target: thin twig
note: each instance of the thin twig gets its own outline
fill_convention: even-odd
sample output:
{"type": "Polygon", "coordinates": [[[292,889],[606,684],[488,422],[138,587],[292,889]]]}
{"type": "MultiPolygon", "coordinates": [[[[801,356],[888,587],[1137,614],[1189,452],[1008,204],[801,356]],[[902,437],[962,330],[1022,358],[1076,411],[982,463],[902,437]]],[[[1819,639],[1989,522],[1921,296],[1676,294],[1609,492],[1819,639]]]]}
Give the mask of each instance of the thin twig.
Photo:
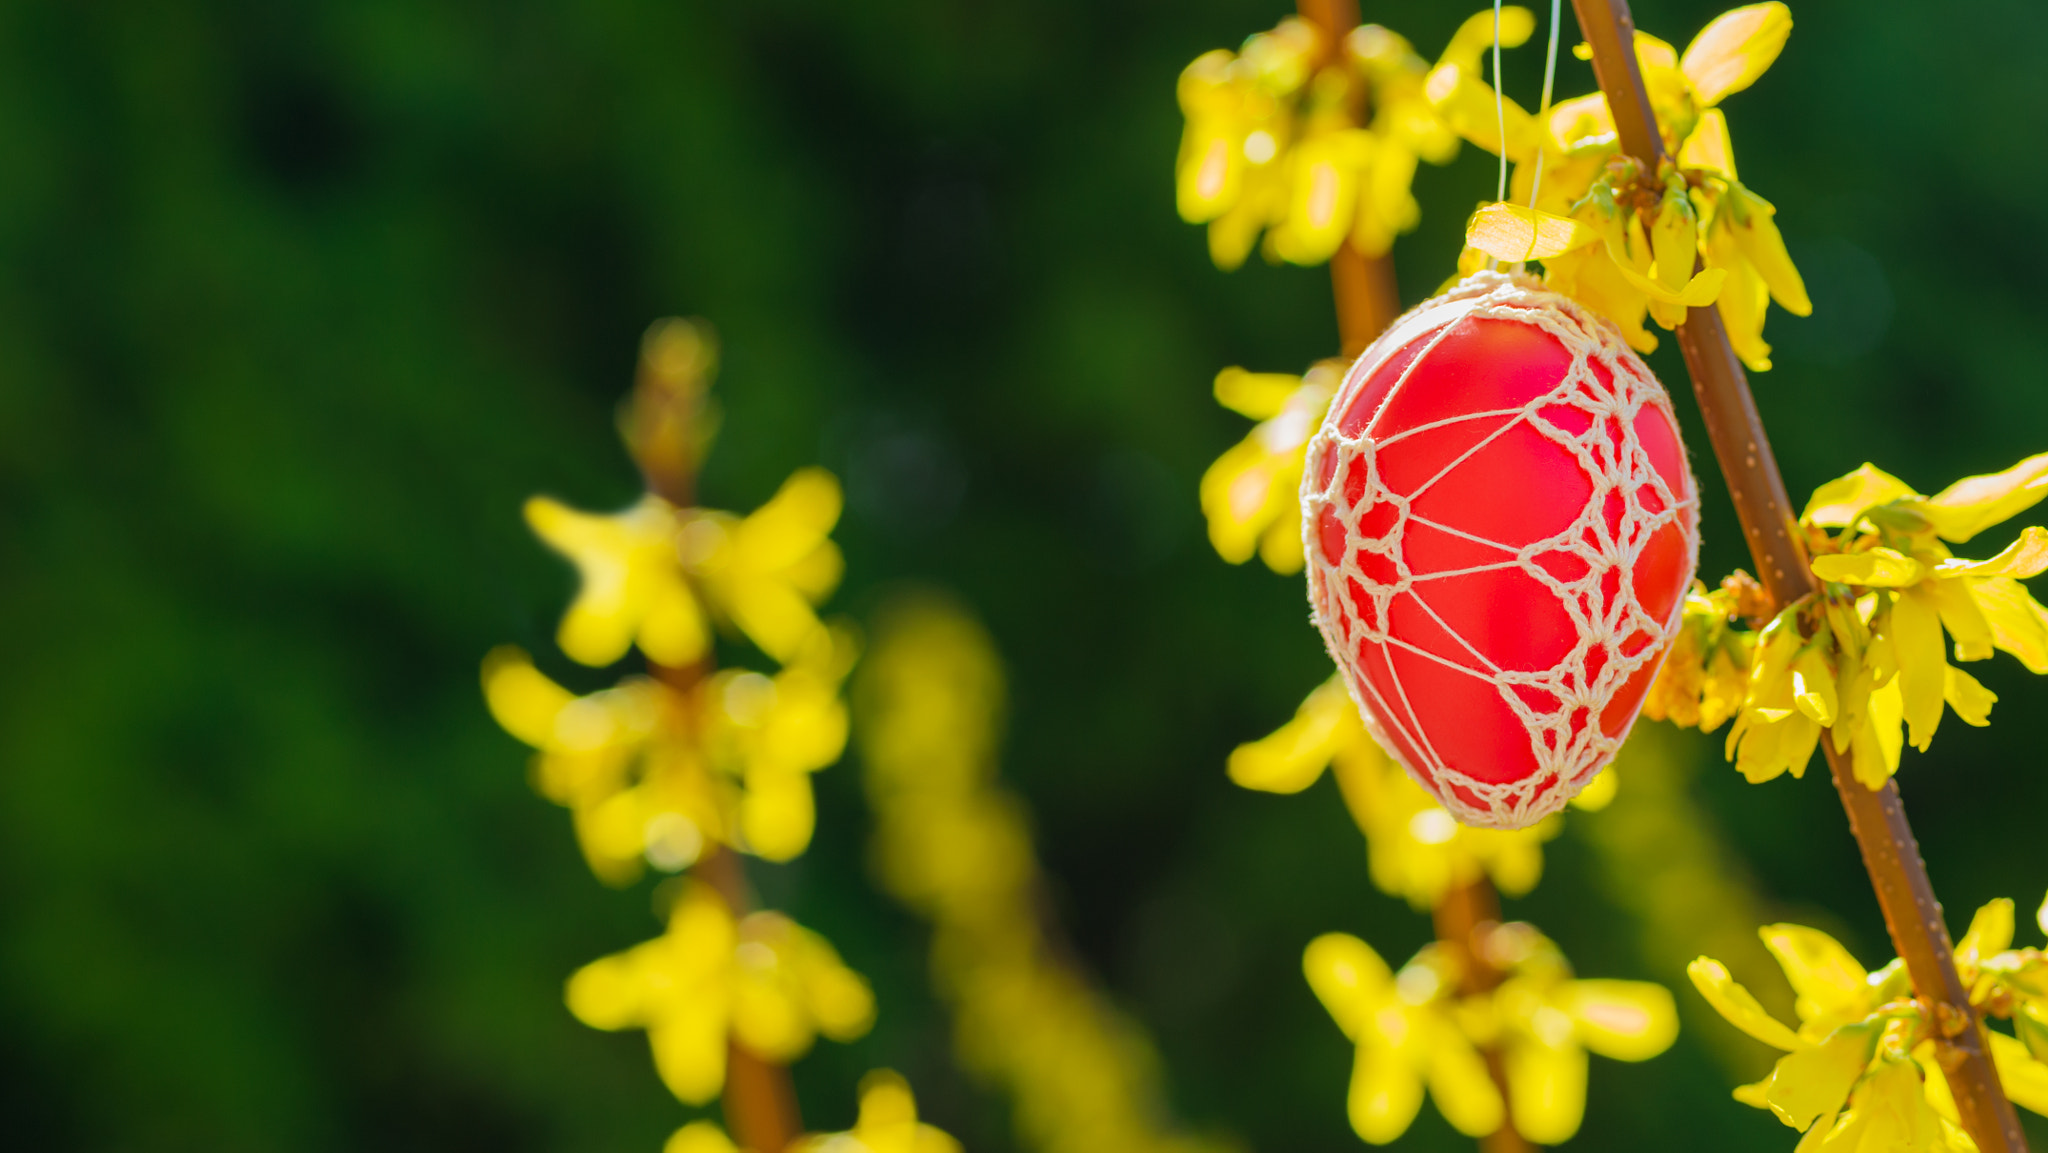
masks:
{"type": "MultiPolygon", "coordinates": [[[[1893,780],[1873,791],[1855,781],[1850,761],[1825,738],[1821,744],[1894,944],[1941,1035],[1939,1061],[1946,1072],[1962,1124],[1982,1153],[2026,1153],[2025,1139],[1990,1058],[1981,1023],[1956,970],[1951,939],[1893,780]]],[[[1718,309],[1691,308],[1677,336],[1712,443],[1757,568],[1774,603],[1781,606],[1816,590],[1793,511],[1741,365],[1730,344],[1718,309]]],[[[1626,0],[1572,0],[1591,51],[1596,77],[1608,99],[1623,150],[1653,172],[1666,154],[1633,49],[1634,29],[1626,0]]]]}

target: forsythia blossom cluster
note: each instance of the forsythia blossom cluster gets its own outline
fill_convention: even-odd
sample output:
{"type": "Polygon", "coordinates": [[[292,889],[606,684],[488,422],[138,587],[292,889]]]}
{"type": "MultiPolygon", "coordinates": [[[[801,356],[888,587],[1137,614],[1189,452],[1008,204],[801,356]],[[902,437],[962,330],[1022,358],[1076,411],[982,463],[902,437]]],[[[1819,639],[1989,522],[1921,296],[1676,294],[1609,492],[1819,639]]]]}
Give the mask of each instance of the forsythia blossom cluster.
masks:
{"type": "Polygon", "coordinates": [[[1495,926],[1481,942],[1488,964],[1505,978],[1492,989],[1471,989],[1459,958],[1441,943],[1431,943],[1396,973],[1362,940],[1335,932],[1315,939],[1304,954],[1304,971],[1316,994],[1357,1049],[1349,1095],[1349,1116],[1356,1133],[1373,1145],[1391,1142],[1407,1130],[1419,1110],[1425,1087],[1447,1121],[1467,1136],[1488,1137],[1511,1113],[1516,1131],[1534,1143],[1557,1144],[1577,1133],[1584,1111],[1588,1051],[1621,1060],[1643,1061],[1664,1051],[1676,1037],[1677,1019],[1671,994],[1661,986],[1642,982],[1575,979],[1556,946],[1527,924],[1495,926]],[[1481,1051],[1499,1052],[1507,1088],[1505,1102],[1481,1051]]]}
{"type": "MultiPolygon", "coordinates": [[[[1809,927],[1768,925],[1759,931],[1797,994],[1797,1030],[1768,1015],[1718,961],[1702,956],[1688,970],[1695,984],[1716,1010],[1744,1032],[1786,1053],[1763,1081],[1736,1089],[1736,1099],[1773,1113],[1789,1126],[1808,1134],[1798,1147],[1808,1153],[1847,1153],[1867,1149],[1897,1150],[1901,1153],[1973,1153],[1976,1147],[1962,1130],[1943,1066],[1942,1047],[1953,1034],[1916,999],[1901,960],[1869,973],[1833,938],[1809,927]]],[[[1984,1029],[2000,1081],[2011,1101],[2039,1113],[2048,1113],[2048,955],[2037,948],[2013,949],[2014,902],[2001,898],[1981,908],[1955,950],[1956,965],[1975,1008],[1990,1016],[2011,1018],[2017,1036],[1984,1029]]],[[[2048,902],[2036,918],[2048,933],[2048,902]]]]}
{"type": "Polygon", "coordinates": [[[1736,352],[1753,370],[1768,370],[1770,351],[1761,334],[1770,299],[1796,315],[1809,315],[1811,303],[1774,222],[1775,208],[1739,182],[1721,100],[1752,85],[1776,59],[1792,28],[1787,6],[1774,0],[1729,11],[1708,24],[1681,54],[1663,40],[1636,32],[1635,51],[1669,159],[1652,172],[1621,153],[1612,114],[1601,92],[1566,101],[1535,117],[1504,98],[1505,142],[1493,114],[1493,93],[1485,90],[1485,116],[1460,129],[1468,139],[1517,163],[1509,201],[1485,206],[1471,220],[1461,272],[1476,269],[1487,258],[1511,262],[1542,260],[1545,284],[1614,320],[1634,348],[1648,353],[1658,342],[1643,324],[1646,316],[1668,330],[1683,322],[1687,308],[1717,304],[1736,352]]]}
{"type": "Polygon", "coordinates": [[[1162,1127],[1155,1056],[1147,1039],[1055,951],[1040,922],[1042,881],[1022,805],[996,782],[996,752],[1005,688],[990,638],[963,611],[933,597],[900,602],[878,620],[874,645],[856,684],[857,736],[876,822],[873,856],[883,887],[934,925],[933,972],[938,991],[954,1011],[957,1049],[966,1067],[1010,1093],[1020,1133],[1031,1146],[1053,1153],[1111,1149],[1145,1153],[1198,1153],[1212,1146],[1162,1127]]]}
{"type": "MultiPolygon", "coordinates": [[[[1367,838],[1370,871],[1375,886],[1420,908],[1433,906],[1449,891],[1485,876],[1502,892],[1515,897],[1532,890],[1542,874],[1542,843],[1557,835],[1562,821],[1554,816],[1524,830],[1485,829],[1463,825],[1411,779],[1368,734],[1340,678],[1334,676],[1310,694],[1291,721],[1266,737],[1235,748],[1228,761],[1230,779],[1244,787],[1273,793],[1295,793],[1307,788],[1329,767],[1358,826],[1367,838]]],[[[1578,809],[1597,809],[1610,802],[1615,790],[1615,774],[1608,772],[1597,779],[1572,802],[1578,809]]]]}
{"type": "Polygon", "coordinates": [[[1711,732],[1740,711],[1746,696],[1755,643],[1755,631],[1734,627],[1737,621],[1753,617],[1767,605],[1762,590],[1750,576],[1738,569],[1711,593],[1697,580],[1683,602],[1680,629],[1641,709],[1644,717],[1711,732]]]}
{"type": "MultiPolygon", "coordinates": [[[[649,671],[580,697],[543,675],[524,651],[501,646],[483,662],[483,688],[492,713],[507,731],[536,750],[531,771],[537,791],[571,810],[578,839],[593,872],[611,884],[630,883],[648,862],[670,873],[694,866],[716,879],[677,881],[664,935],[580,968],[566,984],[571,1013],[595,1029],[645,1029],[661,1079],[684,1102],[703,1105],[723,1090],[729,1052],[783,1065],[806,1053],[819,1035],[845,1042],[866,1033],[875,1015],[872,992],[825,940],[778,913],[733,908],[745,885],[732,849],[787,861],[807,848],[815,821],[809,774],[837,761],[847,740],[847,712],[838,692],[856,657],[850,631],[820,621],[814,608],[840,580],[841,556],[828,536],[840,513],[839,484],[821,469],[800,470],[762,507],[746,517],[685,506],[715,422],[705,395],[715,363],[715,342],[702,323],[669,319],[650,328],[622,432],[651,491],[632,507],[613,515],[585,514],[543,497],[528,501],[525,516],[537,535],[575,564],[582,583],[557,635],[564,653],[587,666],[611,665],[637,646],[649,671]],[[729,625],[781,666],[773,675],[742,669],[713,670],[712,629],[729,625]]],[[[875,1087],[873,1117],[864,1096],[862,1126],[813,1147],[861,1153],[955,1153],[957,1145],[918,1124],[900,1080],[875,1087]]],[[[665,1153],[736,1153],[717,1124],[696,1120],[672,1134],[665,1153]]]]}
{"type": "Polygon", "coordinates": [[[2004,649],[2035,673],[2048,673],[2048,611],[2018,582],[2048,569],[2048,532],[2029,526],[2013,544],[1986,561],[1956,558],[1948,550],[2048,497],[2048,453],[1996,474],[1965,478],[1930,498],[1869,464],[1816,490],[1801,517],[1821,590],[1784,608],[1752,637],[1732,627],[1732,618],[1747,614],[1726,597],[1698,596],[1687,602],[1687,623],[1651,695],[1657,715],[1710,730],[1734,711],[1727,752],[1747,778],[1759,782],[1787,772],[1802,774],[1825,730],[1838,752],[1851,754],[1857,779],[1875,789],[1897,770],[1904,743],[1926,750],[1947,706],[1970,725],[1985,725],[1996,696],[1948,660],[1975,661],[2004,649]]]}
{"type": "MultiPolygon", "coordinates": [[[[1450,116],[1467,107],[1482,53],[1493,43],[1494,15],[1490,10],[1467,20],[1433,68],[1402,37],[1375,25],[1356,28],[1336,47],[1316,25],[1295,17],[1248,39],[1237,54],[1219,48],[1196,59],[1181,75],[1177,93],[1186,121],[1176,173],[1179,212],[1189,223],[1208,223],[1211,257],[1220,269],[1240,266],[1263,231],[1267,257],[1305,265],[1326,262],[1347,240],[1366,256],[1385,254],[1395,235],[1415,227],[1420,210],[1409,188],[1419,160],[1447,164],[1459,146],[1454,121],[1432,94],[1441,91],[1467,95],[1448,104],[1450,116]],[[1361,108],[1370,108],[1370,122],[1361,123],[1361,108]]],[[[1503,8],[1500,41],[1511,46],[1525,41],[1534,25],[1527,8],[1503,8]]]]}
{"type": "MultiPolygon", "coordinates": [[[[839,483],[823,469],[806,468],[791,476],[768,502],[748,516],[680,507],[651,492],[622,513],[590,515],[541,496],[527,502],[526,519],[543,541],[572,561],[582,580],[556,638],[564,653],[585,666],[609,666],[636,646],[660,675],[629,677],[615,688],[579,697],[548,680],[518,648],[500,647],[484,661],[484,688],[493,713],[507,731],[535,748],[536,789],[572,812],[580,844],[594,872],[609,883],[630,883],[646,861],[670,872],[685,867],[714,842],[778,861],[794,858],[808,846],[815,820],[809,774],[839,760],[848,722],[837,691],[855,656],[851,633],[822,624],[813,608],[835,588],[843,566],[829,534],[842,509],[839,483]],[[773,676],[740,669],[702,677],[697,667],[709,657],[713,623],[728,623],[783,667],[773,676]]],[[[699,405],[715,363],[710,334],[702,324],[672,320],[654,328],[647,337],[640,401],[654,388],[659,403],[641,403],[627,438],[650,478],[677,470],[676,453],[691,461],[703,450],[659,415],[699,405]]]]}
{"type": "Polygon", "coordinates": [[[639,1028],[647,1032],[659,1074],[674,1094],[686,1103],[704,1104],[723,1087],[729,1038],[766,1060],[784,1065],[808,1052],[818,1034],[841,1042],[865,1035],[874,1018],[874,1001],[866,981],[847,967],[824,939],[775,912],[757,912],[737,920],[717,893],[701,882],[689,882],[670,912],[668,929],[662,936],[585,966],[570,978],[567,988],[568,1007],[585,1025],[608,1030],[639,1028]]]}

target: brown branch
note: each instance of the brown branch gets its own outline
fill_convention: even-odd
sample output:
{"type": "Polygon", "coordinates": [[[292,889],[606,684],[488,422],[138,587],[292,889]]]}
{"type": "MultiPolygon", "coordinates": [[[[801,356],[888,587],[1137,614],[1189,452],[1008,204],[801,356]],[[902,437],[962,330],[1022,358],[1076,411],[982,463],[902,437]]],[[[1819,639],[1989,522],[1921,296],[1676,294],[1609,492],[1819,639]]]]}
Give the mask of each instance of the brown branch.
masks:
{"type": "MultiPolygon", "coordinates": [[[[1400,314],[1400,303],[1390,255],[1368,256],[1358,250],[1348,237],[1329,262],[1336,306],[1341,350],[1345,360],[1355,359],[1400,314]]],[[[1359,22],[1357,0],[1298,0],[1298,13],[1322,32],[1323,55],[1318,67],[1326,67],[1341,59],[1343,39],[1359,22]]],[[[1367,118],[1366,100],[1356,102],[1358,120],[1362,127],[1367,118]]]]}
{"type": "MultiPolygon", "coordinates": [[[[670,319],[655,322],[646,333],[634,391],[621,417],[625,439],[650,491],[680,509],[694,504],[694,489],[706,418],[704,394],[717,352],[709,328],[698,323],[670,319]]],[[[722,1103],[728,1130],[738,1145],[755,1153],[782,1153],[804,1133],[797,1100],[787,1068],[754,1054],[735,1039],[730,1038],[722,1103]]],[[[717,891],[735,919],[744,917],[754,906],[740,855],[720,845],[710,845],[692,868],[693,874],[717,891]]],[[[693,665],[679,668],[648,662],[649,673],[674,693],[687,697],[697,692],[713,666],[709,656],[693,665]]]]}
{"type": "MultiPolygon", "coordinates": [[[[1962,1124],[1982,1153],[2026,1153],[2025,1139],[1988,1054],[1983,1025],[1970,1004],[1954,962],[1952,942],[1893,780],[1872,791],[1855,780],[1849,760],[1826,738],[1821,743],[1891,937],[1939,1036],[1940,1055],[1962,1124]]],[[[1732,350],[1718,309],[1691,308],[1677,336],[1712,443],[1756,564],[1774,603],[1781,606],[1816,590],[1794,514],[1741,365],[1732,350]]],[[[1572,0],[1575,12],[1592,53],[1596,77],[1608,100],[1623,150],[1653,172],[1666,154],[1633,49],[1634,29],[1626,0],[1572,0]]]]}
{"type": "MultiPolygon", "coordinates": [[[[1499,985],[1504,975],[1491,963],[1485,945],[1486,937],[1498,927],[1500,915],[1497,893],[1483,874],[1468,883],[1448,890],[1433,909],[1433,922],[1437,938],[1456,957],[1462,975],[1460,993],[1466,997],[1488,994],[1499,985]]],[[[1483,1153],[1529,1153],[1533,1146],[1514,1128],[1509,1101],[1509,1089],[1503,1058],[1496,1045],[1482,1049],[1490,1074],[1503,1100],[1503,1122],[1500,1130],[1480,1140],[1483,1153]]]]}
{"type": "Polygon", "coordinates": [[[1337,312],[1341,351],[1347,361],[1356,359],[1399,314],[1401,308],[1390,255],[1365,256],[1348,239],[1329,261],[1337,312]]]}

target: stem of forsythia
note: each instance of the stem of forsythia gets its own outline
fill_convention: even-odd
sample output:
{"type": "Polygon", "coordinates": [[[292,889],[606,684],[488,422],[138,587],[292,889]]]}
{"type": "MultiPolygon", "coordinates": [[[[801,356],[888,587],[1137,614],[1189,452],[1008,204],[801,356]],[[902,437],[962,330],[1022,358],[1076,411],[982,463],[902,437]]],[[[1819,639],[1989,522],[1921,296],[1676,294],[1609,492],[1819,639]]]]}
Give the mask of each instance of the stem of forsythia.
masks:
{"type": "MultiPolygon", "coordinates": [[[[1502,974],[1491,963],[1484,948],[1486,937],[1498,926],[1500,915],[1497,894],[1483,874],[1465,884],[1451,888],[1433,908],[1433,922],[1438,941],[1457,955],[1462,975],[1461,994],[1475,996],[1489,993],[1501,982],[1502,974]]],[[[1511,1112],[1504,1112],[1501,1129],[1481,1140],[1482,1153],[1527,1153],[1533,1147],[1514,1127],[1511,1112]]],[[[1502,1055],[1496,1047],[1483,1050],[1490,1074],[1507,1105],[1508,1087],[1502,1055]]]]}
{"type": "MultiPolygon", "coordinates": [[[[1359,356],[1401,313],[1391,254],[1366,257],[1348,239],[1332,257],[1330,264],[1342,353],[1347,360],[1359,356]]],[[[1461,960],[1464,995],[1487,993],[1501,981],[1501,974],[1486,958],[1482,939],[1500,922],[1498,896],[1484,874],[1449,890],[1432,909],[1436,937],[1461,960]]],[[[1327,58],[1340,55],[1344,38],[1359,22],[1357,0],[1298,0],[1298,13],[1323,31],[1327,58]]],[[[1481,1141],[1482,1153],[1528,1153],[1532,1146],[1513,1128],[1512,1117],[1505,1113],[1501,1128],[1481,1141]]],[[[1504,1104],[1508,1099],[1508,1086],[1501,1054],[1490,1046],[1482,1051],[1504,1104]]],[[[1369,111],[1362,99],[1356,115],[1363,125],[1369,111]]]]}
{"type": "MultiPolygon", "coordinates": [[[[699,449],[697,424],[702,404],[696,363],[677,364],[671,341],[673,320],[656,323],[644,343],[635,389],[626,414],[627,440],[649,490],[679,509],[692,506],[699,449]]],[[[739,1146],[755,1153],[782,1153],[804,1133],[795,1093],[787,1068],[760,1058],[735,1040],[730,1040],[722,1102],[728,1130],[739,1146]]],[[[752,898],[739,854],[712,843],[691,870],[721,895],[735,920],[751,912],[752,898]]],[[[708,656],[690,667],[676,668],[648,662],[649,673],[682,696],[693,695],[713,664],[708,656]]]]}
{"type": "MultiPolygon", "coordinates": [[[[1340,344],[1344,358],[1356,358],[1400,313],[1398,289],[1390,255],[1368,256],[1359,251],[1348,237],[1329,262],[1338,316],[1340,344]]],[[[1324,32],[1325,62],[1341,54],[1344,37],[1359,23],[1357,0],[1298,0],[1298,14],[1324,32]]],[[[1366,109],[1359,107],[1359,123],[1364,124],[1366,109]]]]}
{"type": "MultiPolygon", "coordinates": [[[[1946,1072],[1961,1122],[1982,1153],[2026,1153],[2025,1138],[1988,1053],[1982,1026],[1956,970],[1951,939],[1893,780],[1872,791],[1855,780],[1849,759],[1824,738],[1821,744],[1896,949],[1941,1035],[1939,1061],[1946,1072]]],[[[1775,606],[1781,606],[1816,590],[1796,519],[1740,363],[1733,351],[1717,307],[1691,308],[1677,335],[1706,425],[1758,570],[1775,606]]],[[[1626,0],[1573,0],[1574,11],[1591,50],[1596,77],[1609,103],[1623,149],[1653,173],[1666,155],[1633,48],[1634,28],[1626,0]]]]}
{"type": "MultiPolygon", "coordinates": [[[[735,1039],[728,1042],[728,1059],[722,1105],[729,1131],[740,1148],[768,1153],[782,1153],[802,1135],[802,1124],[793,1085],[786,1067],[759,1058],[735,1039]]],[[[744,916],[752,905],[740,857],[729,849],[713,846],[692,870],[715,888],[737,916],[744,916]]]]}

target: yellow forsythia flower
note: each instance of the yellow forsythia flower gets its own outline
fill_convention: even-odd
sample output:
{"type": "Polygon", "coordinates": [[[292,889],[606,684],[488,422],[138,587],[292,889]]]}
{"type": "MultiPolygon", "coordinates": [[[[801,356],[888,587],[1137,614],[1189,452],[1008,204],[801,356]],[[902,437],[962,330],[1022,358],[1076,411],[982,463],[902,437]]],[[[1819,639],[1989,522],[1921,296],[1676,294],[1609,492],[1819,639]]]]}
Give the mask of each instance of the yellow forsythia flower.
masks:
{"type": "MultiPolygon", "coordinates": [[[[1208,224],[1211,258],[1219,268],[1236,269],[1265,232],[1268,258],[1310,265],[1328,260],[1348,239],[1364,255],[1383,255],[1395,235],[1414,227],[1420,214],[1409,187],[1419,158],[1446,164],[1456,152],[1457,138],[1425,92],[1435,74],[1404,39],[1376,25],[1355,29],[1335,54],[1314,24],[1291,16],[1272,30],[1249,38],[1237,54],[1217,49],[1194,60],[1179,77],[1178,98],[1186,120],[1176,171],[1177,206],[1185,221],[1208,224]],[[1374,110],[1370,125],[1357,124],[1354,111],[1362,103],[1374,110]]],[[[1467,21],[1440,59],[1436,71],[1470,72],[1493,37],[1494,15],[1490,10],[1467,21]]],[[[1501,13],[1501,41],[1510,47],[1524,42],[1535,23],[1527,8],[1507,7],[1501,13]]]]}
{"type": "Polygon", "coordinates": [[[1343,933],[1326,934],[1308,945],[1303,968],[1313,990],[1357,1050],[1347,1105],[1353,1129],[1368,1143],[1387,1144],[1405,1133],[1420,1108],[1425,1087],[1445,1119],[1466,1136],[1487,1137],[1502,1125],[1505,1104],[1480,1050],[1497,1048],[1501,1052],[1513,1124],[1522,1135],[1541,1144],[1557,1144],[1576,1133],[1584,1110],[1587,1051],[1630,1061],[1646,1060],[1667,1049],[1677,1034],[1676,1012],[1669,992],[1653,983],[1574,979],[1554,945],[1528,925],[1498,926],[1485,940],[1489,960],[1508,977],[1489,993],[1461,994],[1462,971],[1456,958],[1439,943],[1427,946],[1396,974],[1366,943],[1343,933]]]}
{"type": "Polygon", "coordinates": [[[656,680],[633,676],[614,688],[577,698],[536,670],[525,652],[505,645],[487,655],[483,667],[484,693],[493,715],[508,732],[536,749],[532,773],[536,791],[571,810],[578,841],[593,872],[608,884],[625,885],[640,876],[643,860],[673,872],[693,863],[708,841],[730,840],[727,789],[711,775],[700,747],[685,735],[699,728],[691,701],[656,680]]]}
{"type": "Polygon", "coordinates": [[[768,502],[746,518],[736,519],[727,514],[701,511],[690,516],[681,533],[680,550],[685,565],[704,585],[712,603],[769,656],[786,663],[820,625],[813,608],[834,590],[843,572],[842,556],[828,536],[842,510],[841,486],[829,472],[813,466],[794,473],[768,502]]]}
{"type": "Polygon", "coordinates": [[[582,585],[559,630],[558,641],[566,655],[586,665],[601,666],[617,661],[635,643],[653,663],[673,667],[689,666],[705,653],[709,640],[704,617],[706,605],[726,617],[771,657],[786,662],[820,624],[812,607],[832,592],[842,573],[841,555],[828,536],[841,510],[838,481],[821,468],[806,468],[792,475],[769,502],[744,519],[706,509],[680,510],[651,493],[620,514],[585,514],[544,496],[527,501],[526,517],[538,536],[577,565],[582,585]]]}
{"type": "Polygon", "coordinates": [[[960,1153],[961,1145],[948,1134],[918,1120],[914,1098],[906,1080],[891,1070],[878,1070],[870,1073],[861,1081],[858,1117],[852,1131],[810,1136],[792,1147],[794,1153],[960,1153]]]}
{"type": "MultiPolygon", "coordinates": [[[[1265,738],[1235,748],[1226,766],[1232,780],[1241,786],[1267,792],[1292,793],[1304,790],[1332,766],[1346,804],[1368,842],[1370,872],[1376,888],[1407,900],[1418,909],[1431,907],[1447,892],[1485,875],[1503,892],[1515,897],[1532,889],[1542,874],[1542,843],[1557,835],[1562,821],[1553,817],[1524,830],[1479,829],[1461,824],[1418,785],[1371,739],[1340,679],[1334,677],[1312,692],[1289,723],[1265,738]]],[[[1610,784],[1574,800],[1578,808],[1595,809],[1606,803],[1613,791],[1610,784]]]]}
{"type": "Polygon", "coordinates": [[[1225,560],[1238,565],[1257,553],[1270,569],[1284,575],[1300,571],[1304,564],[1299,493],[1307,442],[1319,426],[1344,369],[1341,364],[1328,361],[1311,368],[1305,377],[1249,373],[1233,366],[1217,376],[1214,391],[1220,404],[1261,422],[1242,442],[1225,452],[1203,475],[1199,501],[1208,523],[1211,543],[1225,560]]]}
{"type": "Polygon", "coordinates": [[[1686,308],[1718,305],[1736,351],[1753,371],[1768,371],[1770,350],[1761,335],[1769,300],[1802,317],[1811,312],[1811,303],[1774,222],[1775,207],[1739,183],[1721,100],[1753,83],[1778,56],[1792,27],[1789,9],[1774,0],[1725,12],[1703,29],[1681,56],[1666,42],[1637,32],[1636,55],[1671,160],[1653,173],[1620,154],[1612,115],[1599,92],[1562,102],[1538,120],[1514,108],[1507,141],[1500,141],[1491,88],[1470,76],[1431,87],[1446,116],[1467,139],[1518,163],[1508,202],[1484,206],[1468,225],[1468,249],[1505,262],[1543,261],[1546,285],[1613,319],[1634,348],[1649,353],[1658,343],[1643,323],[1646,316],[1669,330],[1684,320],[1686,308]]]}
{"type": "Polygon", "coordinates": [[[1711,732],[1739,711],[1746,699],[1756,634],[1732,625],[1762,603],[1762,591],[1748,575],[1738,570],[1711,594],[1696,580],[1683,605],[1680,629],[1643,704],[1643,717],[1711,732]]]}
{"type": "Polygon", "coordinates": [[[565,654],[581,663],[599,667],[617,661],[636,641],[651,661],[679,667],[696,661],[709,643],[700,607],[682,573],[677,557],[678,511],[651,493],[626,511],[611,515],[583,514],[547,497],[529,499],[524,510],[530,526],[548,545],[573,561],[581,576],[581,589],[561,623],[557,641],[565,654]]]}
{"type": "Polygon", "coordinates": [[[706,739],[713,761],[741,780],[745,789],[739,800],[736,827],[745,850],[769,860],[787,861],[804,852],[810,841],[815,821],[810,773],[838,762],[847,741],[847,711],[837,689],[854,662],[856,643],[844,628],[814,629],[786,667],[772,678],[752,671],[724,670],[712,677],[706,690],[712,703],[706,739]]]}
{"type": "Polygon", "coordinates": [[[1948,636],[1957,661],[1983,660],[1999,649],[2015,654],[2032,673],[2048,673],[2048,612],[2018,581],[2048,570],[2048,531],[2032,526],[1998,555],[1980,562],[1953,557],[1948,549],[2048,497],[2048,453],[1996,474],[1966,478],[1930,498],[1869,464],[1816,490],[1801,518],[1815,547],[1814,574],[1826,583],[1818,596],[1788,607],[1760,636],[1746,706],[1729,738],[1730,753],[1752,781],[1802,770],[1823,728],[1830,731],[1837,751],[1852,753],[1857,778],[1875,789],[1897,769],[1903,743],[1926,750],[1947,705],[1968,724],[1985,725],[1996,696],[1948,660],[1948,636]]]}
{"type": "MultiPolygon", "coordinates": [[[[1937,1050],[1941,1033],[1917,999],[1900,960],[1869,973],[1833,938],[1812,928],[1781,924],[1762,927],[1761,934],[1798,996],[1796,1031],[1770,1016],[1719,962],[1702,956],[1688,968],[1692,981],[1718,1013],[1751,1036],[1787,1053],[1764,1081],[1736,1089],[1737,1100],[1772,1112],[1789,1126],[1809,1134],[1800,1147],[1842,1153],[1878,1148],[1930,1153],[1974,1149],[1963,1133],[1937,1050]]],[[[1986,1029],[1994,1064],[2010,1100],[2038,1113],[2048,1108],[2048,958],[2037,949],[2012,950],[2013,902],[2000,898],[1979,910],[1955,951],[1957,967],[1974,1005],[1991,1015],[2012,1016],[2020,1039],[1986,1029]]]]}
{"type": "Polygon", "coordinates": [[[726,904],[708,886],[690,881],[674,905],[665,935],[581,968],[568,982],[565,998],[572,1013],[585,1024],[610,1031],[637,1027],[647,1031],[659,1074],[673,1093],[686,1103],[703,1104],[723,1089],[728,1037],[768,1060],[785,1063],[807,1051],[818,1032],[840,1042],[863,1036],[873,1021],[873,1001],[865,981],[845,967],[825,940],[774,913],[756,913],[735,924],[726,904]]]}

